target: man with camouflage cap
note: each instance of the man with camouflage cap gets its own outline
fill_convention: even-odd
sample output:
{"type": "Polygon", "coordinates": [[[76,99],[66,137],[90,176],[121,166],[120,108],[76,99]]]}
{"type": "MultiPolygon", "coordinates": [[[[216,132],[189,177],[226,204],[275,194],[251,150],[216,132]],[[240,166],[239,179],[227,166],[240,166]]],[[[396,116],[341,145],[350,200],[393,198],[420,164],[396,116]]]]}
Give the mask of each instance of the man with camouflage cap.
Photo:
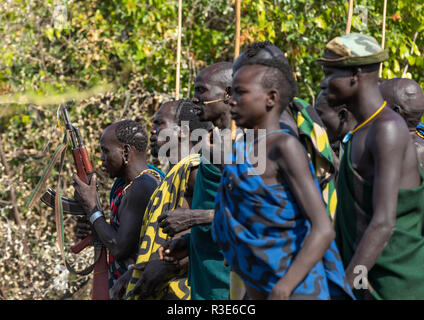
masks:
{"type": "Polygon", "coordinates": [[[320,85],[331,107],[345,104],[359,124],[343,138],[344,151],[340,167],[337,192],[338,196],[335,224],[336,234],[336,241],[344,263],[348,280],[358,298],[385,299],[424,299],[424,293],[422,263],[424,259],[424,239],[421,233],[424,208],[424,174],[419,165],[416,152],[406,124],[400,115],[389,108],[385,108],[386,102],[379,91],[378,74],[380,63],[388,59],[388,51],[382,49],[374,38],[361,34],[354,33],[334,38],[326,45],[323,56],[317,62],[323,66],[325,78],[320,85]]]}

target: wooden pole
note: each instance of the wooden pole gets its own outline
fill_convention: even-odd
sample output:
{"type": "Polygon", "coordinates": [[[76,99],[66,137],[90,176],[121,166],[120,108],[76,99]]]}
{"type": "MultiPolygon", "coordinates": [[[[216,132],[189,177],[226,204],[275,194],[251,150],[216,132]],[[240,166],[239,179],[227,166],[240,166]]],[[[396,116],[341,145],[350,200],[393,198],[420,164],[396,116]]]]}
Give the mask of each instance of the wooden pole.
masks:
{"type": "Polygon", "coordinates": [[[348,15],[348,17],[346,29],[346,34],[350,34],[352,22],[353,10],[353,0],[349,0],[348,15]]]}
{"type": "Polygon", "coordinates": [[[235,43],[235,47],[234,60],[238,57],[240,50],[240,20],[241,16],[240,11],[241,13],[241,0],[236,0],[236,24],[235,43]]]}
{"type": "MultiPolygon", "coordinates": [[[[235,1],[236,21],[235,42],[234,60],[236,60],[239,55],[240,51],[240,28],[241,22],[240,24],[241,18],[241,0],[237,0],[235,1]]],[[[231,125],[232,139],[235,140],[236,136],[236,125],[234,120],[231,120],[231,125]]]]}
{"type": "MultiPolygon", "coordinates": [[[[418,31],[416,31],[413,37],[413,41],[410,52],[410,55],[412,55],[413,51],[413,47],[416,41],[418,35],[418,31]]],[[[404,78],[407,72],[409,64],[407,63],[404,68],[402,75],[402,78],[404,78]]]]}
{"type": "MultiPolygon", "coordinates": [[[[386,20],[386,16],[387,4],[387,0],[384,0],[383,13],[383,18],[382,35],[382,40],[381,45],[383,50],[385,46],[385,38],[386,20]]],[[[382,73],[382,71],[383,63],[380,64],[379,76],[381,79],[382,73]]]]}
{"type": "Polygon", "coordinates": [[[175,99],[177,100],[179,99],[180,83],[180,74],[181,54],[181,43],[182,23],[182,0],[179,0],[178,17],[178,23],[177,50],[177,58],[176,79],[176,88],[175,99]]]}

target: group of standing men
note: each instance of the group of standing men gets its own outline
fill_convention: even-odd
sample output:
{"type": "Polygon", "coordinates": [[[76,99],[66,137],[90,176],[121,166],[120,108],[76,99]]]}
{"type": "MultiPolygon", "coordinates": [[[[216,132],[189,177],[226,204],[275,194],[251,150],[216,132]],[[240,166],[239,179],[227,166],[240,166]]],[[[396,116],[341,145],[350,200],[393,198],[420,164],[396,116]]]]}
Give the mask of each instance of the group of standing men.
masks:
{"type": "Polygon", "coordinates": [[[105,129],[100,139],[103,167],[115,181],[110,194],[110,223],[96,203],[96,177],[87,186],[74,175],[75,197],[84,207],[87,216],[77,224],[77,237],[85,237],[93,227],[109,253],[110,298],[115,299],[415,299],[424,299],[424,274],[421,269],[424,258],[423,220],[424,216],[424,174],[422,170],[424,126],[418,122],[424,111],[424,96],[421,89],[413,80],[401,79],[382,80],[378,75],[380,65],[389,56],[371,36],[353,33],[330,40],[318,62],[322,65],[325,77],[315,107],[296,97],[297,88],[291,68],[283,52],[270,42],[257,42],[248,46],[233,63],[219,62],[200,71],[196,78],[193,99],[165,102],[156,112],[150,138],[151,154],[157,157],[166,143],[169,150],[165,154],[172,162],[167,174],[146,162],[147,132],[138,122],[127,120],[114,123],[105,129]],[[190,151],[205,143],[214,149],[213,135],[231,127],[231,119],[240,128],[253,130],[254,139],[250,142],[239,135],[233,142],[232,154],[223,154],[230,162],[216,163],[202,152],[183,155],[181,145],[187,134],[201,128],[211,133],[190,142],[190,151]],[[250,174],[256,165],[249,160],[262,149],[265,144],[265,170],[259,174],[250,174]],[[159,140],[161,130],[168,130],[168,141],[159,140]]]}

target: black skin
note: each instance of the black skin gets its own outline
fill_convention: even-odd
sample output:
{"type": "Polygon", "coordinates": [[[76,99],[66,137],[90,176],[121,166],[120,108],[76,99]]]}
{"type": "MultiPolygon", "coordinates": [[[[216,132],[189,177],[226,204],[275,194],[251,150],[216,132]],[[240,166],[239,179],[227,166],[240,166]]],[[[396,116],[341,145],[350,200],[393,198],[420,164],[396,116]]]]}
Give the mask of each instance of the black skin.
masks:
{"type": "MultiPolygon", "coordinates": [[[[138,238],[144,213],[151,195],[158,185],[156,178],[147,173],[138,179],[132,180],[142,171],[148,168],[145,161],[145,153],[137,151],[134,147],[122,143],[116,138],[115,131],[115,125],[111,125],[105,129],[100,140],[103,166],[112,178],[122,177],[126,183],[133,182],[123,197],[117,214],[120,222],[120,228],[116,232],[106,220],[103,216],[94,222],[94,228],[101,241],[118,261],[123,261],[128,258],[137,251],[138,238]],[[124,163],[125,160],[129,162],[126,166],[124,163]]],[[[86,213],[86,219],[89,220],[90,216],[97,209],[96,198],[96,177],[94,175],[90,184],[86,185],[74,174],[75,199],[81,204],[86,213]]],[[[81,231],[76,235],[81,237],[81,231]]]]}
{"type": "Polygon", "coordinates": [[[350,113],[345,106],[331,107],[329,106],[325,95],[320,93],[317,98],[315,105],[315,109],[318,114],[326,127],[330,143],[333,144],[342,141],[345,135],[355,127],[356,121],[350,113]]]}
{"type": "MultiPolygon", "coordinates": [[[[261,176],[266,185],[280,183],[284,180],[288,183],[297,203],[307,219],[311,222],[311,232],[305,239],[303,246],[285,275],[279,280],[268,296],[264,293],[247,286],[248,295],[254,299],[289,299],[292,292],[312,268],[321,258],[335,236],[320,193],[316,187],[308,164],[307,155],[302,145],[297,138],[280,132],[266,137],[267,155],[265,171],[261,176]]],[[[275,89],[265,89],[262,84],[262,77],[267,72],[267,67],[256,65],[242,67],[234,74],[233,83],[233,93],[230,103],[232,116],[238,126],[256,130],[265,129],[269,132],[280,129],[279,121],[281,113],[286,106],[281,106],[281,101],[287,101],[287,97],[281,97],[279,91],[275,89]]],[[[257,152],[257,142],[254,146],[253,152],[257,152]]]]}
{"type": "Polygon", "coordinates": [[[156,158],[158,157],[159,148],[166,142],[164,141],[158,142],[158,135],[161,130],[171,128],[177,126],[175,115],[176,107],[178,103],[176,101],[167,102],[162,104],[156,112],[154,116],[153,126],[150,132],[151,133],[150,140],[150,147],[152,155],[156,158]]]}
{"type": "Polygon", "coordinates": [[[419,122],[424,112],[424,94],[418,83],[411,79],[401,78],[387,79],[379,86],[381,94],[386,101],[389,107],[400,115],[406,122],[418,153],[420,164],[424,167],[424,139],[423,139],[415,134],[416,128],[415,124],[419,122]]]}
{"type": "MultiPolygon", "coordinates": [[[[353,271],[356,265],[363,265],[370,271],[387,244],[394,231],[396,224],[397,197],[399,189],[407,189],[414,188],[420,185],[420,179],[416,152],[404,120],[395,112],[389,108],[384,108],[382,112],[372,121],[354,134],[351,143],[351,162],[353,167],[361,177],[373,184],[373,215],[369,224],[363,232],[353,257],[346,269],[347,282],[352,286],[355,275],[353,271]]],[[[360,68],[349,70],[331,67],[324,67],[325,78],[320,85],[329,102],[333,106],[345,104],[358,122],[361,123],[370,117],[382,105],[384,100],[380,93],[378,85],[378,71],[365,72],[360,68]]]]}
{"type": "MultiPolygon", "coordinates": [[[[164,282],[168,281],[169,277],[173,275],[180,269],[187,265],[188,261],[186,258],[179,261],[168,261],[151,259],[146,266],[134,287],[134,293],[140,295],[140,299],[151,296],[159,289],[164,282]]],[[[158,136],[161,130],[178,127],[175,116],[177,102],[172,101],[162,104],[154,116],[153,127],[151,131],[150,146],[152,150],[158,150],[166,141],[158,142],[158,136]]],[[[173,211],[184,210],[190,207],[197,173],[197,169],[193,169],[190,174],[187,189],[184,198],[182,207],[173,211]]],[[[132,276],[132,270],[129,270],[117,281],[112,289],[113,293],[112,295],[114,299],[120,299],[132,276]]],[[[180,161],[182,156],[178,153],[179,159],[180,161]]],[[[177,237],[186,232],[180,232],[177,237]]],[[[157,153],[151,153],[155,156],[157,153]]],[[[171,163],[171,170],[173,165],[171,163]]],[[[181,149],[179,145],[177,146],[181,149]]]]}
{"type": "Polygon", "coordinates": [[[355,127],[357,123],[352,114],[348,110],[345,106],[330,107],[327,100],[327,96],[321,92],[320,93],[317,98],[315,105],[315,109],[317,113],[320,117],[326,128],[326,130],[333,153],[333,159],[335,168],[337,173],[340,163],[339,156],[339,152],[340,144],[346,134],[350,131],[355,127]]]}
{"type": "Polygon", "coordinates": [[[200,113],[199,118],[203,121],[211,121],[214,125],[220,129],[230,128],[231,124],[230,109],[227,103],[223,102],[228,100],[231,94],[231,85],[222,75],[223,64],[217,63],[200,71],[195,80],[194,87],[194,96],[192,100],[194,103],[198,104],[200,113]],[[223,101],[211,103],[206,105],[203,104],[204,102],[217,100],[222,99],[223,101]]]}
{"type": "MultiPolygon", "coordinates": [[[[200,113],[199,118],[203,121],[212,121],[215,126],[220,129],[226,129],[231,127],[230,109],[228,104],[221,101],[204,105],[203,102],[216,100],[220,99],[225,100],[229,100],[231,93],[231,85],[222,74],[222,70],[229,67],[222,63],[217,63],[200,71],[194,83],[194,93],[193,102],[199,104],[200,113]]],[[[179,208],[174,211],[162,214],[158,219],[159,225],[166,234],[173,235],[197,225],[206,225],[212,223],[214,215],[214,210],[195,210],[179,208]]]]}

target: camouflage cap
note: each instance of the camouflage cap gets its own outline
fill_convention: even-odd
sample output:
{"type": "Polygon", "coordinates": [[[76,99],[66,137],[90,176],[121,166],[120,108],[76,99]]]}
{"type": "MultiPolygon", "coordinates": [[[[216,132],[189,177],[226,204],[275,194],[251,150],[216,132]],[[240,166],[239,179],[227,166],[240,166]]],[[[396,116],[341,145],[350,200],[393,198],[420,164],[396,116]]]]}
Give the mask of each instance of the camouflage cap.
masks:
{"type": "Polygon", "coordinates": [[[317,59],[317,63],[325,66],[340,67],[345,67],[367,65],[377,63],[388,60],[388,49],[383,50],[374,37],[363,34],[355,33],[351,33],[349,34],[334,38],[326,45],[324,53],[321,58],[317,59]]]}

